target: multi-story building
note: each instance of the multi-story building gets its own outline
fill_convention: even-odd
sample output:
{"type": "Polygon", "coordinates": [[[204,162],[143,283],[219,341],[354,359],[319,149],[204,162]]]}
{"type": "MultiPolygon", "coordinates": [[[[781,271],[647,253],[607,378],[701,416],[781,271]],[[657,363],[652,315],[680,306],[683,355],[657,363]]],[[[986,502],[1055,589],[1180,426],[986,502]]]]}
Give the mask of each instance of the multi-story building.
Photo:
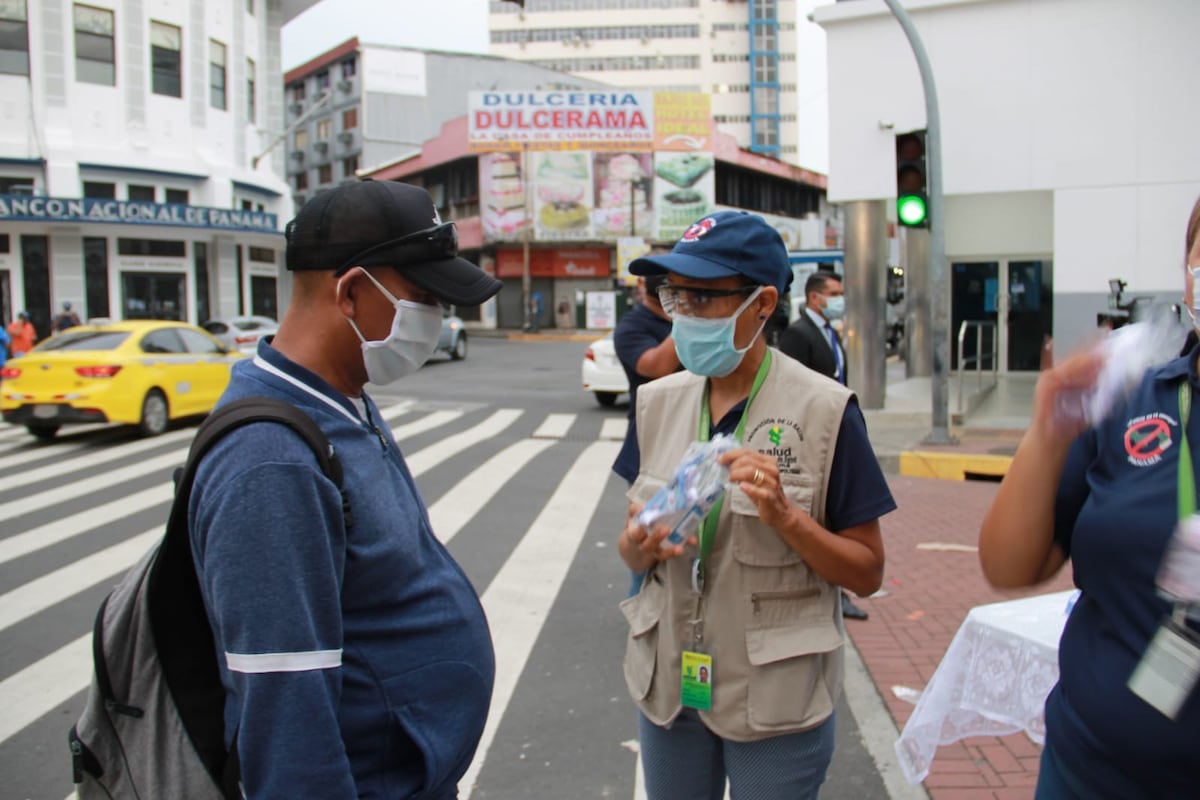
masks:
{"type": "Polygon", "coordinates": [[[487,55],[423,50],[397,46],[364,44],[354,37],[284,74],[289,132],[287,143],[287,173],[297,207],[314,192],[355,176],[359,170],[373,169],[400,158],[418,153],[423,142],[438,135],[443,123],[466,113],[469,92],[479,90],[532,89],[569,89],[604,87],[597,81],[566,75],[546,68],[487,55]]]}
{"type": "Polygon", "coordinates": [[[53,310],[66,300],[88,318],[167,318],[200,322],[212,316],[245,312],[276,313],[276,279],[283,245],[280,221],[292,212],[279,152],[270,148],[284,123],[280,54],[280,27],[316,0],[209,0],[203,2],[120,0],[5,0],[0,3],[0,253],[0,314],[6,322],[17,310],[27,309],[44,336],[53,310]]]}
{"type": "Polygon", "coordinates": [[[798,165],[798,124],[796,0],[525,0],[524,8],[505,0],[491,0],[489,8],[490,53],[627,88],[660,91],[700,92],[712,95],[712,114],[719,128],[748,150],[798,165]]]}

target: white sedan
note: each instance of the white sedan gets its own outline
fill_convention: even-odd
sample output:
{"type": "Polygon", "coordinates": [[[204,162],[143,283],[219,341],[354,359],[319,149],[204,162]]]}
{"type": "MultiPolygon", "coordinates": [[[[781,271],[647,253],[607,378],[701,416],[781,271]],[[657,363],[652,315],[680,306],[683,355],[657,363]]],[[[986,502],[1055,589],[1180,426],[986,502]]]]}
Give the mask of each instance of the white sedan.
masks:
{"type": "Polygon", "coordinates": [[[629,391],[627,376],[615,352],[612,333],[589,345],[584,355],[581,369],[583,389],[594,393],[598,404],[606,407],[614,405],[619,396],[629,391]]]}

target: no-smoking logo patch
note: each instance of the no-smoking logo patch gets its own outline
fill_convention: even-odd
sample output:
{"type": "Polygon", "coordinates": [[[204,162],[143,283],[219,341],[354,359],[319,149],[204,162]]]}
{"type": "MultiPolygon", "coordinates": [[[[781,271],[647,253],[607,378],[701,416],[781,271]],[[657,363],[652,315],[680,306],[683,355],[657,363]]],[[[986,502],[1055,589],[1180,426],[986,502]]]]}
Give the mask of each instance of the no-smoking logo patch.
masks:
{"type": "Polygon", "coordinates": [[[1129,419],[1124,437],[1124,444],[1129,463],[1139,467],[1151,466],[1162,461],[1162,456],[1173,444],[1172,428],[1178,426],[1178,422],[1161,412],[1129,419]]]}

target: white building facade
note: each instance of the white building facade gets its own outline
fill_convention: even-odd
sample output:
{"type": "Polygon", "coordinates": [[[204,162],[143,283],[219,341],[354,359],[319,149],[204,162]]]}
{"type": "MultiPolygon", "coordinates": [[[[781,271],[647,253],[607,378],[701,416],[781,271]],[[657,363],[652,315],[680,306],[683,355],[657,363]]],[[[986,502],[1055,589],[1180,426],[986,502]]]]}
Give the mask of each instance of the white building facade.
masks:
{"type": "Polygon", "coordinates": [[[798,165],[798,122],[796,0],[526,0],[523,9],[510,2],[491,0],[489,7],[489,52],[624,88],[712,94],[712,113],[720,129],[734,136],[741,147],[798,165]]]}
{"type": "Polygon", "coordinates": [[[93,0],[0,0],[0,311],[6,322],[19,310],[29,310],[41,335],[62,302],[69,302],[87,318],[167,318],[195,322],[236,313],[276,313],[276,275],[282,263],[282,226],[292,209],[277,141],[284,122],[279,26],[312,4],[303,0],[93,0]]]}
{"type": "MultiPolygon", "coordinates": [[[[1182,294],[1185,220],[1200,191],[1200,105],[1194,101],[1196,76],[1200,74],[1200,4],[1190,0],[904,0],[933,65],[941,114],[946,244],[952,308],[952,342],[962,320],[994,321],[998,331],[1000,370],[1036,370],[1048,336],[1060,357],[1094,333],[1097,313],[1108,309],[1108,279],[1127,280],[1129,293],[1177,303],[1182,294]]],[[[818,8],[814,18],[827,32],[830,106],[830,202],[893,200],[896,195],[895,134],[926,127],[924,94],[911,47],[882,0],[852,0],[818,8]]]]}

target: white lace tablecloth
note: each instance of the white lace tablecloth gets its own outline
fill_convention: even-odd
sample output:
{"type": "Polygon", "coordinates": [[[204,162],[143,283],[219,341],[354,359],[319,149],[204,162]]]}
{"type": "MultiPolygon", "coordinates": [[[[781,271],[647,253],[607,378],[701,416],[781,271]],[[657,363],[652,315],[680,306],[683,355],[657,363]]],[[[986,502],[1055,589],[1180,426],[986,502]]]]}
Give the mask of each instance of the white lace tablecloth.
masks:
{"type": "Polygon", "coordinates": [[[969,612],[916,705],[894,747],[909,783],[918,784],[926,778],[937,747],[977,735],[1006,735],[1023,731],[1037,744],[1044,743],[1044,701],[1058,679],[1057,652],[1072,590],[976,607],[969,612]]]}

